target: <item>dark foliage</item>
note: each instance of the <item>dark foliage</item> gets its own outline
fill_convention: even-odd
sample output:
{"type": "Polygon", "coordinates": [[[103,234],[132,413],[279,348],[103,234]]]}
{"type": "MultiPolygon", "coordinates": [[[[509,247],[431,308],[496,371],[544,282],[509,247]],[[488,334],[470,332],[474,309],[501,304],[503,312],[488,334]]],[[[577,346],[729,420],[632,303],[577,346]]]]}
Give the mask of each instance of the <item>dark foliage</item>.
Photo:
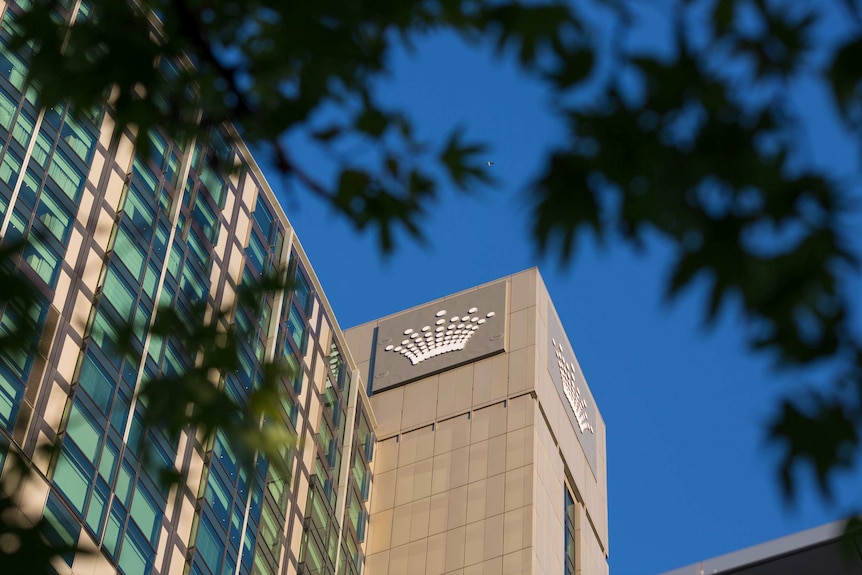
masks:
{"type": "MultiPolygon", "coordinates": [[[[476,169],[481,144],[464,142],[456,126],[445,142],[419,142],[406,112],[382,107],[372,90],[374,80],[385,74],[389,53],[428,32],[445,29],[511,57],[551,90],[553,106],[568,129],[569,139],[548,157],[542,174],[529,191],[539,247],[571,258],[585,234],[641,247],[647,237],[661,237],[675,248],[666,288],[669,299],[696,284],[707,285],[704,318],[712,322],[728,305],[739,306],[751,328],[743,335],[752,350],[767,354],[788,370],[828,362],[836,375],[783,402],[769,428],[770,438],[786,448],[778,471],[786,494],[795,493],[798,463],[807,464],[827,495],[834,471],[858,467],[862,426],[862,343],[853,328],[849,292],[859,289],[859,257],[848,238],[847,222],[860,201],[853,179],[812,166],[806,151],[806,111],[797,109],[790,94],[797,81],[813,82],[831,94],[842,127],[859,142],[862,128],[862,9],[857,1],[731,0],[671,1],[659,6],[671,22],[670,56],[631,50],[628,40],[638,24],[637,1],[595,0],[579,3],[470,0],[377,0],[289,2],[282,0],[91,0],[94,10],[69,25],[62,20],[67,1],[37,0],[19,22],[19,45],[33,49],[31,79],[40,85],[45,106],[68,100],[82,111],[109,99],[116,111],[117,131],[133,125],[140,135],[156,125],[178,140],[230,120],[246,140],[269,153],[287,182],[327,200],[358,227],[377,231],[382,249],[391,249],[398,229],[421,237],[420,216],[444,184],[464,190],[487,181],[487,171],[476,169]],[[284,137],[302,131],[339,165],[339,177],[323,182],[296,163],[284,137]],[[356,166],[336,152],[345,141],[363,143],[377,152],[378,167],[356,166]],[[598,34],[586,14],[603,13],[615,24],[598,34]],[[571,96],[586,85],[597,91],[588,104],[571,104],[571,96]],[[823,32],[836,19],[847,28],[840,35],[823,32]],[[609,62],[603,72],[594,62],[609,62]]],[[[210,333],[211,340],[189,341],[215,371],[231,368],[230,334],[210,333]]],[[[188,374],[193,385],[175,404],[221,406],[205,370],[188,374]]],[[[188,422],[178,412],[153,423],[175,429],[185,424],[215,425],[197,408],[188,422]]]]}

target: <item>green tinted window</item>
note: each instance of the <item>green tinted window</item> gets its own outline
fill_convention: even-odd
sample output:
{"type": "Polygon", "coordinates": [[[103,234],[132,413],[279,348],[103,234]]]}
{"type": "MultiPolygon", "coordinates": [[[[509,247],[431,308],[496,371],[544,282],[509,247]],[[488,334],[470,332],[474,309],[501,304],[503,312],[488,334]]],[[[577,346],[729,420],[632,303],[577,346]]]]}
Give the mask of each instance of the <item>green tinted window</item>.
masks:
{"type": "MultiPolygon", "coordinates": [[[[155,222],[155,212],[139,192],[133,188],[130,188],[124,207],[124,211],[131,219],[139,230],[150,230],[153,226],[155,222]]],[[[147,238],[147,243],[149,242],[149,238],[147,238]]]]}
{"type": "Polygon", "coordinates": [[[67,434],[76,444],[91,463],[95,463],[99,450],[101,442],[101,438],[104,434],[103,430],[95,424],[77,402],[72,406],[67,428],[67,434]]]}
{"type": "Polygon", "coordinates": [[[148,538],[152,539],[157,531],[159,524],[161,520],[160,513],[157,506],[143,489],[139,486],[136,491],[130,512],[132,518],[137,524],[141,530],[148,538]]]}
{"type": "Polygon", "coordinates": [[[115,269],[110,268],[105,280],[102,293],[123,318],[130,321],[132,319],[136,295],[132,289],[122,280],[115,269]]]}
{"type": "Polygon", "coordinates": [[[370,484],[370,473],[361,457],[355,454],[354,458],[353,471],[353,475],[358,487],[359,486],[361,497],[367,501],[370,484]]]}
{"type": "Polygon", "coordinates": [[[4,91],[0,89],[0,124],[4,129],[9,130],[12,124],[12,120],[18,104],[4,91]]]}
{"type": "Polygon", "coordinates": [[[95,532],[99,535],[102,521],[106,508],[108,493],[98,488],[93,491],[86,517],[87,525],[95,532]]]}
{"type": "Polygon", "coordinates": [[[40,130],[35,142],[32,152],[32,158],[39,166],[44,167],[45,161],[48,157],[51,151],[52,143],[44,131],[40,130]]]}
{"type": "Polygon", "coordinates": [[[53,283],[60,268],[60,257],[45,243],[40,241],[36,241],[25,247],[24,256],[25,260],[46,284],[53,287],[53,283]]]}
{"type": "Polygon", "coordinates": [[[85,357],[80,376],[79,384],[102,411],[107,415],[114,392],[114,385],[101,368],[95,362],[88,353],[85,357]]]}
{"type": "Polygon", "coordinates": [[[249,245],[247,251],[251,262],[254,268],[258,273],[262,273],[267,255],[264,247],[256,234],[252,233],[250,237],[249,245]]]}
{"type": "Polygon", "coordinates": [[[148,571],[147,554],[139,543],[133,539],[126,537],[124,541],[123,547],[119,561],[120,566],[124,575],[145,575],[148,571]]]}
{"type": "Polygon", "coordinates": [[[108,523],[106,527],[104,540],[103,543],[104,547],[113,555],[115,554],[119,544],[119,540],[123,526],[123,521],[122,512],[115,503],[112,509],[108,523]]]}
{"type": "Polygon", "coordinates": [[[33,135],[34,124],[33,120],[22,110],[19,114],[16,122],[12,131],[13,138],[23,147],[26,148],[31,136],[33,135]]]}
{"type": "Polygon", "coordinates": [[[132,483],[134,474],[128,464],[124,462],[120,469],[115,489],[115,494],[118,500],[122,501],[124,504],[128,504],[131,493],[132,483]]]}
{"type": "Polygon", "coordinates": [[[294,280],[294,284],[293,288],[300,305],[307,315],[310,314],[312,301],[310,284],[301,269],[297,268],[294,280]]]}
{"type": "Polygon", "coordinates": [[[75,154],[86,163],[89,162],[91,151],[95,148],[96,139],[93,135],[79,124],[71,115],[67,115],[61,133],[61,139],[66,142],[75,154]]]}
{"type": "Polygon", "coordinates": [[[366,460],[372,461],[373,457],[373,450],[375,441],[373,433],[366,417],[361,411],[358,411],[357,439],[365,456],[366,460]]]}
{"type": "Polygon", "coordinates": [[[270,239],[272,235],[272,231],[274,218],[264,202],[262,194],[259,193],[257,202],[253,216],[258,225],[262,231],[265,238],[270,239]]]}
{"type": "Polygon", "coordinates": [[[365,513],[362,509],[359,499],[351,493],[348,511],[349,520],[355,531],[360,542],[364,540],[365,513]]]}
{"type": "Polygon", "coordinates": [[[160,275],[159,270],[151,262],[147,268],[147,272],[142,285],[145,293],[152,299],[154,298],[158,279],[160,275]]]}
{"type": "Polygon", "coordinates": [[[213,572],[217,569],[224,547],[224,543],[220,540],[223,538],[215,536],[215,532],[208,519],[205,516],[200,523],[200,528],[198,531],[197,540],[195,546],[196,551],[204,562],[213,572]]]}
{"type": "Polygon", "coordinates": [[[188,235],[187,242],[190,249],[190,253],[201,266],[205,268],[209,262],[209,253],[204,247],[202,242],[195,231],[192,229],[188,235]]]}
{"type": "Polygon", "coordinates": [[[67,234],[71,227],[72,216],[64,206],[54,197],[50,194],[43,191],[37,211],[37,216],[50,233],[61,243],[65,243],[67,239],[67,234]]]}
{"type": "Polygon", "coordinates": [[[89,488],[89,482],[92,474],[65,449],[60,454],[54,476],[54,482],[60,490],[67,498],[76,510],[82,515],[89,488]]]}
{"type": "Polygon", "coordinates": [[[291,305],[289,313],[288,324],[288,330],[291,336],[301,353],[305,353],[306,327],[298,311],[294,305],[291,305]]]}
{"type": "Polygon", "coordinates": [[[12,188],[16,181],[21,168],[21,160],[10,150],[7,151],[0,166],[0,179],[12,188]]]}
{"type": "MultiPolygon", "coordinates": [[[[24,62],[15,55],[3,49],[0,58],[0,73],[8,79],[12,85],[20,91],[23,91],[24,84],[26,79],[27,67],[24,62]]],[[[4,21],[4,28],[6,23],[7,17],[4,21]]]]}
{"type": "Polygon", "coordinates": [[[201,171],[200,180],[206,187],[214,202],[217,206],[222,207],[225,195],[224,192],[224,180],[211,166],[205,165],[201,171]]]}
{"type": "Polygon", "coordinates": [[[114,472],[118,455],[117,448],[113,446],[110,442],[107,442],[102,451],[102,456],[99,465],[99,473],[106,482],[110,482],[114,472]]]}
{"type": "Polygon", "coordinates": [[[129,270],[133,277],[140,277],[142,273],[145,260],[145,253],[138,242],[134,241],[124,229],[120,228],[117,234],[114,246],[114,251],[120,260],[129,270]]]}
{"type": "Polygon", "coordinates": [[[51,164],[48,170],[48,174],[71,201],[77,202],[83,187],[84,177],[82,173],[66,158],[64,152],[58,148],[52,157],[51,164]]]}
{"type": "Polygon", "coordinates": [[[204,236],[213,241],[217,227],[217,217],[209,205],[204,199],[203,195],[199,193],[196,198],[194,211],[192,215],[193,219],[197,222],[203,232],[204,236]]]}

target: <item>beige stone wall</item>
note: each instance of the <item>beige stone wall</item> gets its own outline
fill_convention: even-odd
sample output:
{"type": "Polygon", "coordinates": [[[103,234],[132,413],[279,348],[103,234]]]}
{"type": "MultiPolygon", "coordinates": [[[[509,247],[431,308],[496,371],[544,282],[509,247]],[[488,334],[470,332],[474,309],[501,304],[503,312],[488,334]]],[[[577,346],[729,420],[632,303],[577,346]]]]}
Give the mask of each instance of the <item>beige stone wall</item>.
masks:
{"type": "Polygon", "coordinates": [[[428,574],[469,573],[522,573],[532,560],[533,467],[535,400],[528,394],[506,402],[499,402],[379,442],[375,459],[375,482],[370,503],[371,516],[366,544],[366,573],[373,574],[424,573],[428,574]]]}
{"type": "MultiPolygon", "coordinates": [[[[547,370],[547,319],[551,303],[537,270],[532,269],[499,281],[508,281],[506,352],[373,395],[370,401],[378,426],[368,535],[366,539],[367,575],[429,574],[563,574],[564,486],[568,485],[578,502],[577,537],[578,573],[601,575],[607,573],[607,520],[604,425],[598,412],[595,425],[599,466],[594,477],[565,411],[570,407],[562,402],[547,370]]],[[[362,376],[369,377],[376,321],[345,332],[348,344],[362,376]]]]}
{"type": "MultiPolygon", "coordinates": [[[[547,370],[543,368],[537,369],[536,393],[554,443],[557,456],[565,464],[570,484],[576,498],[585,508],[587,523],[584,527],[584,534],[593,533],[588,538],[586,534],[582,548],[588,548],[587,541],[592,538],[605,558],[608,553],[607,485],[606,468],[606,427],[600,411],[596,409],[596,419],[593,423],[597,449],[597,460],[596,473],[590,468],[577,437],[581,432],[573,427],[567,413],[571,407],[562,400],[547,370]]],[[[554,314],[553,305],[540,276],[535,274],[536,285],[537,353],[536,363],[541,366],[547,366],[549,348],[547,340],[549,314],[554,314]]],[[[583,571],[590,574],[595,571],[583,571]]]]}

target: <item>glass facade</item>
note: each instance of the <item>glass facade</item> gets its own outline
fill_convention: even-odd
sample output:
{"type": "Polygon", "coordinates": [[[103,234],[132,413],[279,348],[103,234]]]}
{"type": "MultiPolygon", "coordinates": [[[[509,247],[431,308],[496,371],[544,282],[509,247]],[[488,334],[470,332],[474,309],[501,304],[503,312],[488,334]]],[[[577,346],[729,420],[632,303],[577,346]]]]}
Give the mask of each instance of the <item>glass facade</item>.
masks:
{"type": "MultiPolygon", "coordinates": [[[[248,152],[236,144],[228,128],[213,131],[204,141],[175,142],[156,130],[143,143],[130,131],[115,136],[111,108],[80,112],[40,108],[38,88],[26,85],[27,53],[7,49],[10,33],[26,2],[0,2],[0,241],[28,240],[26,249],[8,265],[36,286],[37,306],[27,310],[0,305],[0,331],[9,332],[27,316],[36,324],[41,339],[23,354],[0,352],[0,433],[4,442],[34,461],[37,472],[32,479],[46,493],[41,513],[51,524],[47,536],[55,542],[94,548],[96,557],[70,554],[55,561],[57,572],[113,572],[125,574],[186,573],[201,575],[361,572],[374,436],[366,411],[367,402],[339,330],[287,220],[248,152]],[[263,380],[263,364],[281,360],[288,369],[280,381],[279,409],[268,413],[295,433],[295,441],[284,444],[277,467],[257,453],[246,467],[230,437],[220,432],[206,442],[192,430],[171,437],[144,425],[145,402],[138,394],[143,380],[179,374],[198,361],[177,337],[151,335],[147,328],[165,306],[190,326],[227,308],[223,327],[238,330],[238,368],[212,381],[242,406],[263,380]],[[257,307],[236,299],[237,292],[262,278],[282,274],[290,289],[263,296],[257,307]],[[167,490],[159,478],[165,468],[182,471],[181,484],[167,490]],[[55,457],[40,461],[37,449],[49,441],[60,445],[55,457]],[[132,326],[130,352],[119,345],[125,326],[132,326]],[[242,166],[227,173],[215,166],[242,166]]],[[[58,17],[89,17],[89,3],[82,0],[65,3],[58,17]]],[[[159,67],[168,75],[177,67],[163,62],[159,67]]],[[[0,471],[6,463],[6,448],[0,450],[0,471]]]]}
{"type": "MultiPolygon", "coordinates": [[[[13,53],[7,48],[20,11],[13,6],[3,9],[0,25],[0,237],[11,242],[32,238],[16,265],[19,272],[32,282],[41,297],[36,307],[27,311],[39,332],[43,329],[47,316],[50,295],[55,288],[59,272],[62,267],[75,213],[82,194],[86,172],[92,160],[101,112],[82,114],[75,120],[66,109],[43,109],[38,106],[38,91],[25,84],[26,67],[29,55],[26,50],[13,53]]],[[[37,353],[32,350],[22,355],[0,354],[0,428],[11,433],[37,353]]],[[[0,330],[8,332],[23,310],[4,308],[0,305],[0,330]]]]}

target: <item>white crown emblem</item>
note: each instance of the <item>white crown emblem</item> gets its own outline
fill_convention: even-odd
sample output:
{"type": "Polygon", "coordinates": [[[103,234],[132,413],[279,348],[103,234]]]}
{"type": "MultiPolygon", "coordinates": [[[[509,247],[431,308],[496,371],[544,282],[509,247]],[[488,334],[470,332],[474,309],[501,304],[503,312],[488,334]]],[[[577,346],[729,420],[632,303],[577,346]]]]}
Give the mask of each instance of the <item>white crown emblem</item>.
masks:
{"type": "Polygon", "coordinates": [[[569,402],[579,426],[581,434],[588,430],[593,433],[595,433],[592,425],[589,421],[586,411],[587,403],[581,396],[581,392],[579,388],[576,384],[576,372],[574,363],[567,363],[563,355],[563,348],[562,344],[557,344],[556,340],[552,338],[559,369],[563,390],[569,402]]]}
{"type": "Polygon", "coordinates": [[[467,311],[467,315],[462,316],[454,315],[450,318],[446,319],[447,311],[441,308],[435,315],[436,319],[433,325],[429,324],[417,330],[407,328],[402,334],[407,337],[398,345],[387,345],[384,350],[398,353],[409,359],[412,365],[416,365],[426,360],[445,353],[463,350],[466,345],[475,332],[479,330],[485,322],[496,314],[492,311],[480,318],[477,314],[479,308],[473,307],[467,311]]]}

